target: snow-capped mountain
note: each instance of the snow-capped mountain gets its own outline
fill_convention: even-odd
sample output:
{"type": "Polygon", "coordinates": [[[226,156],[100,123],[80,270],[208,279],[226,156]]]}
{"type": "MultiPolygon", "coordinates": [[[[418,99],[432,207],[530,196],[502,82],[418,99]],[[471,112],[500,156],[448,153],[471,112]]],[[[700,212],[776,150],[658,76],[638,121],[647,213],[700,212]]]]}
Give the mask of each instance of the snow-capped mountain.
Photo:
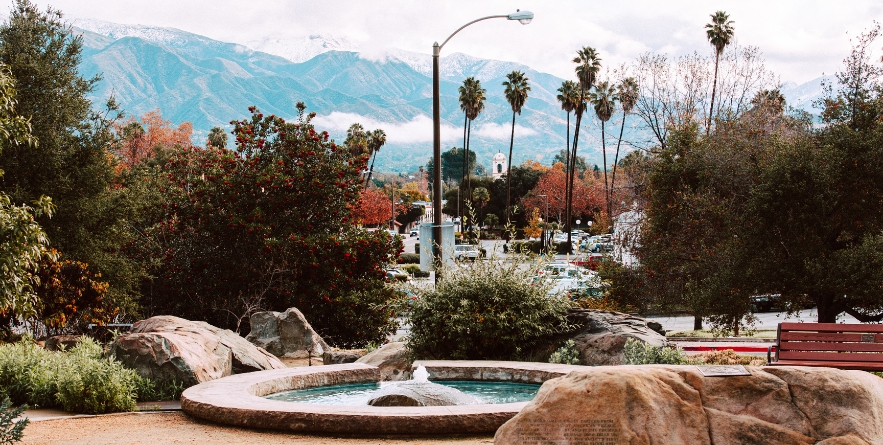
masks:
{"type": "Polygon", "coordinates": [[[307,61],[320,54],[331,51],[346,51],[351,52],[357,50],[358,45],[349,39],[323,35],[312,35],[298,39],[265,38],[261,40],[249,41],[246,45],[255,50],[282,57],[294,63],[299,63],[307,61]]]}

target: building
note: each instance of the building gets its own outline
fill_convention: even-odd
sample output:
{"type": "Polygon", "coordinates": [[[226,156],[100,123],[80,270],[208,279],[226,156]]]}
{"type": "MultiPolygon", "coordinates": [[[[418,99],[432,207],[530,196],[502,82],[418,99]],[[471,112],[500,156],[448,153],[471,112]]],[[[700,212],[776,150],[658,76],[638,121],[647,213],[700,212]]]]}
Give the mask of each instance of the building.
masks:
{"type": "Polygon", "coordinates": [[[494,180],[500,179],[506,174],[507,168],[507,161],[506,156],[499,152],[493,157],[491,165],[491,175],[494,180]]]}

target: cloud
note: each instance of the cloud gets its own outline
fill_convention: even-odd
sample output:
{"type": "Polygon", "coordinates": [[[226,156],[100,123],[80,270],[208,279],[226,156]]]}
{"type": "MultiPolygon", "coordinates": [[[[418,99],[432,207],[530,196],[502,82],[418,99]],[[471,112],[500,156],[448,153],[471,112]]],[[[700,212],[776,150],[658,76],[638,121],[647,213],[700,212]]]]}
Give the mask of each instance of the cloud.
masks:
{"type": "MultiPolygon", "coordinates": [[[[508,140],[511,136],[512,129],[511,125],[505,124],[487,123],[482,125],[474,131],[475,135],[485,138],[497,140],[508,140]]],[[[514,132],[517,137],[529,136],[537,134],[535,130],[516,124],[514,132]]]]}
{"type": "MultiPolygon", "coordinates": [[[[398,144],[431,144],[433,140],[432,120],[424,115],[418,115],[408,122],[398,123],[381,122],[372,118],[352,113],[338,112],[333,112],[328,115],[320,115],[315,117],[312,122],[320,130],[325,130],[338,137],[334,138],[342,141],[347,131],[353,123],[359,123],[367,130],[381,129],[387,134],[387,143],[398,144]]],[[[443,143],[454,141],[462,138],[461,131],[448,124],[442,123],[441,128],[441,139],[443,143]]]]}

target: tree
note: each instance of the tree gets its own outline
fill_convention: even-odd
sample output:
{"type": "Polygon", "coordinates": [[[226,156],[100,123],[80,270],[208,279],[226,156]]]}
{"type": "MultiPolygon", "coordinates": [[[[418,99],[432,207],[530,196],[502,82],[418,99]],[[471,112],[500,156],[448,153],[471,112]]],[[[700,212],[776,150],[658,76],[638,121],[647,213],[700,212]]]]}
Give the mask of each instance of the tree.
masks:
{"type": "MultiPolygon", "coordinates": [[[[585,171],[589,169],[589,166],[584,156],[577,156],[574,160],[573,168],[578,176],[582,176],[585,171]]],[[[562,163],[565,168],[568,168],[566,166],[570,165],[570,154],[567,150],[562,150],[554,155],[552,162],[553,166],[558,163],[562,163]]]]}
{"type": "MultiPolygon", "coordinates": [[[[617,88],[617,98],[620,102],[623,114],[620,134],[617,140],[617,144],[613,166],[613,172],[611,181],[611,185],[614,190],[611,190],[611,197],[613,197],[613,192],[616,187],[616,174],[619,161],[619,156],[626,117],[632,110],[639,96],[639,87],[635,79],[631,77],[627,77],[621,81],[617,88]]],[[[613,217],[612,213],[609,213],[609,217],[613,217]]]]}
{"type": "Polygon", "coordinates": [[[579,81],[580,89],[579,101],[576,110],[576,126],[572,148],[571,160],[571,164],[566,168],[568,184],[567,189],[567,200],[568,204],[565,219],[565,229],[568,235],[568,246],[572,246],[571,233],[571,215],[570,204],[573,198],[574,166],[577,155],[580,128],[583,112],[584,114],[588,94],[595,82],[597,74],[600,70],[601,66],[601,60],[594,48],[590,47],[585,47],[577,51],[577,55],[572,61],[578,65],[575,69],[579,81]]]}
{"type": "Polygon", "coordinates": [[[369,188],[362,191],[360,204],[353,212],[352,218],[356,223],[364,225],[376,225],[390,222],[392,214],[392,201],[386,194],[375,188],[369,188]]]}
{"type": "Polygon", "coordinates": [[[208,135],[207,140],[207,144],[219,148],[226,148],[228,138],[226,133],[222,127],[216,126],[211,129],[208,135]]]}
{"type": "Polygon", "coordinates": [[[489,201],[490,197],[489,191],[484,187],[476,187],[472,192],[472,201],[478,208],[478,216],[477,214],[478,221],[482,221],[482,210],[489,201]]]}
{"type": "Polygon", "coordinates": [[[42,12],[27,0],[16,0],[7,22],[0,25],[0,62],[7,65],[17,91],[17,113],[30,119],[31,133],[39,143],[11,145],[0,152],[0,168],[5,172],[0,188],[15,203],[31,203],[43,196],[50,196],[57,209],[51,219],[43,212],[37,221],[46,233],[52,245],[70,259],[88,264],[93,272],[102,274],[110,284],[111,299],[129,301],[136,296],[135,288],[140,268],[119,250],[133,235],[127,220],[133,216],[134,202],[127,189],[116,182],[116,162],[109,150],[114,144],[113,123],[117,116],[113,102],[109,102],[105,113],[96,112],[88,98],[99,78],[84,79],[78,72],[82,53],[82,37],[72,34],[69,26],[63,23],[60,13],[52,9],[42,12]]]}
{"type": "Polygon", "coordinates": [[[614,88],[607,81],[603,81],[596,86],[594,91],[590,93],[589,100],[593,107],[598,118],[601,122],[601,126],[602,154],[604,166],[605,200],[608,217],[612,214],[610,199],[610,189],[607,176],[606,151],[605,122],[610,119],[614,111],[616,95],[614,88]]]}
{"type": "MultiPolygon", "coordinates": [[[[0,319],[8,320],[32,315],[37,305],[37,297],[34,287],[40,283],[33,273],[39,266],[40,260],[54,255],[46,250],[49,240],[35,218],[45,215],[52,217],[53,207],[50,199],[42,195],[33,205],[16,205],[7,194],[0,192],[0,262],[3,266],[0,270],[0,319]]],[[[0,67],[0,150],[5,150],[22,145],[33,145],[38,142],[30,135],[30,122],[16,112],[16,93],[9,70],[5,67],[0,67]]],[[[8,329],[8,323],[5,323],[4,330],[8,329]]]]}
{"type": "MultiPolygon", "coordinates": [[[[471,124],[484,109],[485,96],[486,90],[482,88],[480,82],[473,77],[470,77],[464,80],[464,84],[459,88],[461,109],[463,109],[468,123],[468,132],[464,132],[465,138],[464,142],[463,165],[467,165],[470,151],[471,128],[471,124]]],[[[465,178],[461,179],[461,184],[464,179],[466,183],[466,195],[468,197],[471,189],[470,172],[470,168],[464,169],[465,178]]]]}
{"type": "MultiPolygon", "coordinates": [[[[567,120],[566,131],[566,147],[562,155],[558,154],[553,162],[563,162],[566,167],[570,165],[569,157],[570,153],[570,113],[574,111],[579,104],[580,98],[580,93],[578,84],[570,80],[566,80],[558,90],[557,98],[562,108],[566,113],[567,120]]],[[[583,158],[583,165],[585,163],[583,158]]]]}
{"type": "MultiPolygon", "coordinates": [[[[541,176],[535,187],[528,192],[520,201],[525,208],[539,208],[545,211],[548,205],[549,216],[554,218],[559,222],[563,221],[568,207],[566,196],[567,175],[564,170],[564,164],[556,163],[552,168],[541,176]]],[[[591,215],[596,209],[600,209],[600,195],[596,187],[591,186],[586,180],[575,180],[573,199],[570,206],[574,215],[591,215]]]]}
{"type": "Polygon", "coordinates": [[[514,131],[516,114],[521,114],[522,108],[527,100],[530,89],[527,78],[523,72],[517,70],[507,74],[507,81],[503,82],[505,96],[513,111],[512,127],[507,170],[507,185],[506,216],[507,224],[510,220],[510,213],[509,208],[511,201],[511,180],[510,175],[511,171],[513,146],[514,142],[514,131]]]}
{"type": "Polygon", "coordinates": [[[317,131],[310,121],[314,114],[304,114],[305,105],[298,103],[299,119],[291,124],[276,116],[265,116],[252,106],[252,118],[234,122],[236,151],[211,147],[190,147],[174,153],[162,166],[164,181],[158,185],[165,198],[152,209],[152,220],[143,231],[147,240],[131,247],[133,253],[149,259],[151,281],[144,282],[151,295],[146,309],[153,314],[169,314],[207,321],[217,326],[234,329],[256,310],[281,310],[297,306],[326,340],[339,346],[355,346],[382,340],[393,326],[388,305],[396,294],[384,285],[385,266],[397,256],[402,244],[383,231],[371,232],[358,228],[352,212],[360,205],[363,188],[362,172],[367,168],[368,151],[355,152],[330,140],[327,132],[317,131]]]}
{"type": "Polygon", "coordinates": [[[385,132],[381,129],[376,129],[368,135],[368,145],[372,158],[371,164],[368,170],[368,176],[366,182],[366,188],[369,184],[374,170],[374,164],[376,160],[377,154],[383,145],[385,145],[387,138],[385,132]]]}
{"type": "MultiPolygon", "coordinates": [[[[456,181],[463,177],[464,166],[463,161],[463,149],[456,147],[450,149],[441,153],[441,158],[442,164],[441,168],[443,181],[447,182],[456,181]]],[[[468,154],[468,170],[477,175],[481,174],[484,170],[483,166],[477,162],[476,155],[471,150],[468,154]]],[[[431,158],[427,163],[427,171],[433,171],[433,161],[431,158]]]]}
{"type": "MultiPolygon", "coordinates": [[[[142,114],[138,120],[131,117],[125,121],[115,123],[114,128],[118,136],[118,140],[114,147],[114,151],[123,167],[130,169],[149,158],[156,156],[159,151],[171,149],[175,147],[187,147],[191,145],[192,131],[192,124],[186,121],[175,128],[170,120],[164,120],[159,109],[142,114]]],[[[226,146],[226,135],[220,127],[214,127],[221,132],[213,136],[209,134],[209,142],[214,138],[218,140],[223,139],[223,145],[211,144],[221,149],[226,146]]]]}
{"type": "Polygon", "coordinates": [[[706,126],[706,135],[709,134],[714,114],[714,106],[720,56],[733,37],[734,34],[733,21],[729,21],[729,16],[723,11],[718,11],[711,15],[712,22],[705,25],[707,38],[715,50],[715,71],[710,105],[708,122],[706,126]]]}

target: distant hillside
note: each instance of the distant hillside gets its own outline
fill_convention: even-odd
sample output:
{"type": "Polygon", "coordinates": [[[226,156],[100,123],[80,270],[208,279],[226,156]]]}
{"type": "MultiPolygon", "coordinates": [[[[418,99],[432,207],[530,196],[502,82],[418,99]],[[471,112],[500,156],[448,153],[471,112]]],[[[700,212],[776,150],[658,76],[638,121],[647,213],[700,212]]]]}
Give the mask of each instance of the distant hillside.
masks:
{"type": "MultiPolygon", "coordinates": [[[[92,98],[101,103],[112,94],[129,114],[137,115],[158,108],[172,122],[192,121],[200,144],[209,129],[246,116],[248,106],[257,105],[263,112],[289,118],[295,116],[295,104],[301,101],[318,114],[316,124],[341,141],[350,123],[359,122],[369,129],[384,128],[390,142],[381,150],[377,162],[380,169],[388,171],[413,171],[431,157],[431,58],[427,55],[392,49],[384,55],[370,60],[350,51],[337,50],[353,48],[350,42],[320,35],[293,42],[266,39],[253,45],[279,55],[257,51],[242,45],[222,42],[176,29],[116,24],[92,20],[76,20],[75,31],[83,35],[85,48],[81,72],[87,76],[101,74],[103,79],[92,98]]],[[[516,121],[514,160],[516,164],[530,158],[547,164],[565,145],[565,115],[556,100],[556,90],[564,80],[512,62],[488,60],[457,53],[441,58],[441,96],[444,148],[462,145],[463,115],[459,108],[457,89],[466,76],[476,76],[487,90],[486,109],[472,125],[472,147],[485,166],[497,151],[508,153],[512,112],[504,97],[502,84],[506,74],[516,69],[526,72],[532,87],[528,101],[516,121]]],[[[600,133],[589,120],[581,136],[580,154],[594,164],[601,164],[600,133]]],[[[784,91],[788,99],[793,94],[806,103],[817,90],[810,83],[784,91]]],[[[626,128],[626,138],[634,136],[636,121],[626,128]]],[[[621,115],[614,115],[611,121],[618,123],[621,115]]]]}

